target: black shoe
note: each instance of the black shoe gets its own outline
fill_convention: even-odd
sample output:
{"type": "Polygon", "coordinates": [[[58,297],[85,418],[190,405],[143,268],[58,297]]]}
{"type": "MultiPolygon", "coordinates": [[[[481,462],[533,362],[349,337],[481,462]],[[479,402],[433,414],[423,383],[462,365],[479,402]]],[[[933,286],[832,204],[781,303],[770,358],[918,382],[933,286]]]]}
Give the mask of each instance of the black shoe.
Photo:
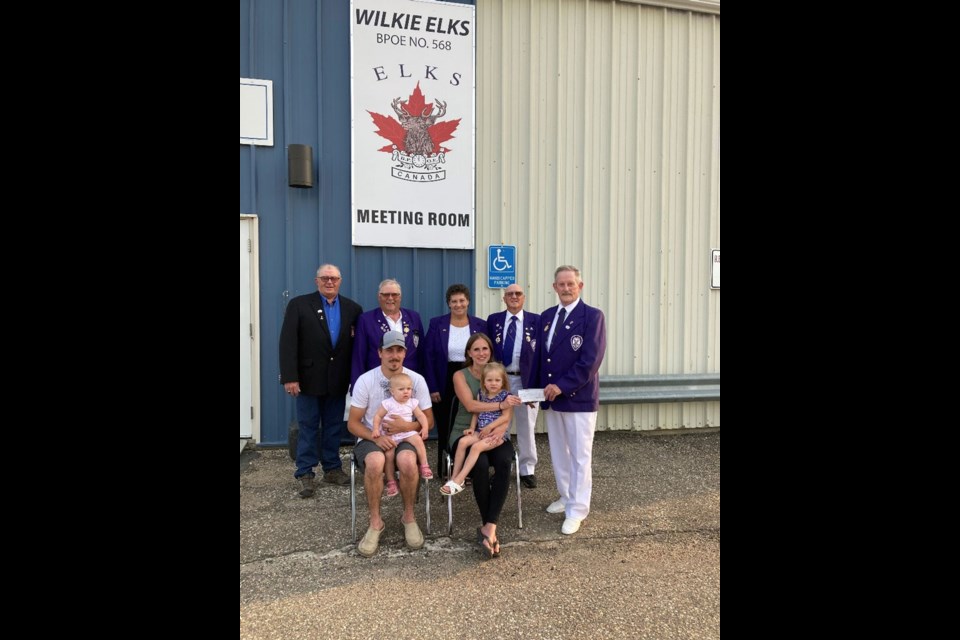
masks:
{"type": "Polygon", "coordinates": [[[350,478],[339,468],[325,472],[323,478],[326,483],[341,485],[346,485],[350,484],[350,478]]]}
{"type": "Polygon", "coordinates": [[[532,489],[537,487],[537,481],[535,475],[531,474],[531,475],[520,476],[520,480],[523,485],[528,488],[532,489]]]}
{"type": "Polygon", "coordinates": [[[305,476],[300,476],[299,480],[301,484],[301,489],[299,492],[300,498],[309,498],[313,496],[315,484],[313,475],[305,476]]]}

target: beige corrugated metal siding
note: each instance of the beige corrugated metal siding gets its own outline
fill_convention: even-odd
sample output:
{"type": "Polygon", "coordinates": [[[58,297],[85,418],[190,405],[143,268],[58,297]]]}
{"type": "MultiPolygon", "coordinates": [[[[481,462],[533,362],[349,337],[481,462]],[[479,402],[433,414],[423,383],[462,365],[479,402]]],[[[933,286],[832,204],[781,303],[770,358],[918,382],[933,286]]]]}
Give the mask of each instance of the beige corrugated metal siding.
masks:
{"type": "MultiPolygon", "coordinates": [[[[484,256],[488,244],[518,245],[518,280],[527,290],[527,308],[537,313],[557,302],[551,287],[554,269],[562,263],[580,267],[585,285],[582,299],[606,312],[608,345],[601,375],[720,372],[720,291],[710,289],[710,250],[720,245],[720,16],[606,0],[477,0],[477,168],[478,254],[484,256]]],[[[601,406],[597,429],[645,429],[720,426],[720,402],[601,406]]],[[[486,288],[486,270],[477,270],[477,315],[485,316],[503,307],[499,292],[486,288]]]]}

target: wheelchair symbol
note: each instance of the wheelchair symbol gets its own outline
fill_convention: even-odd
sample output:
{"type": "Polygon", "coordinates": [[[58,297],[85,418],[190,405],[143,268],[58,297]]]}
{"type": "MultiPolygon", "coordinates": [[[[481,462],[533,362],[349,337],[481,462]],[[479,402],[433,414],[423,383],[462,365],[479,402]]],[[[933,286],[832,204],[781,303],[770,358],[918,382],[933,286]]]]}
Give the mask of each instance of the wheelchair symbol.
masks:
{"type": "Polygon", "coordinates": [[[504,271],[512,268],[508,261],[501,254],[501,247],[496,249],[497,254],[496,258],[493,259],[492,264],[492,268],[496,271],[504,271]]]}

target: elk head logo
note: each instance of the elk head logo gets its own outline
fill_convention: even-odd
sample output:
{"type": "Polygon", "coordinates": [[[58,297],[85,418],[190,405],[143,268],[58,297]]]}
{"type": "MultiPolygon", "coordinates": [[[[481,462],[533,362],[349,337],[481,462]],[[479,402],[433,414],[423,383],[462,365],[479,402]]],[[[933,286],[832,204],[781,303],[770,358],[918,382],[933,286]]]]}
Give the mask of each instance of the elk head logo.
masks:
{"type": "Polygon", "coordinates": [[[404,108],[401,98],[397,96],[391,104],[399,119],[400,124],[406,132],[404,139],[404,150],[410,155],[417,155],[428,156],[434,152],[434,142],[430,136],[428,129],[434,124],[438,118],[446,114],[446,104],[438,99],[434,101],[440,110],[434,111],[433,105],[424,107],[419,115],[413,115],[404,108]]]}
{"type": "Polygon", "coordinates": [[[397,118],[368,111],[378,129],[376,133],[392,143],[378,149],[391,154],[391,159],[398,163],[390,170],[395,178],[417,182],[427,182],[445,179],[445,173],[439,166],[446,162],[445,155],[452,150],[441,144],[453,138],[453,134],[459,125],[460,119],[438,122],[447,112],[447,103],[437,99],[432,103],[426,102],[418,84],[405,102],[399,96],[390,103],[397,118]]]}

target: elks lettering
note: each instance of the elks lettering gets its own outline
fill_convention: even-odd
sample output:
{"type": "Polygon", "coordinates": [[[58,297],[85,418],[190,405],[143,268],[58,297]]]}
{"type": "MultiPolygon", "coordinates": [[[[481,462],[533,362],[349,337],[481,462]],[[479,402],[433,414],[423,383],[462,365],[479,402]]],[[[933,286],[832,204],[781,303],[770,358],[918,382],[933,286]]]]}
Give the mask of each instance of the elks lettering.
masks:
{"type": "Polygon", "coordinates": [[[469,21],[451,20],[446,18],[446,25],[444,18],[434,17],[427,18],[426,32],[433,32],[443,34],[457,35],[464,36],[469,35],[469,21]]]}
{"type": "MultiPolygon", "coordinates": [[[[435,73],[440,67],[429,65],[425,65],[423,79],[439,80],[435,73]]],[[[372,69],[378,81],[386,80],[390,78],[382,66],[377,66],[372,69]]],[[[459,86],[462,73],[456,72],[451,75],[449,84],[455,86],[459,86]]],[[[402,78],[409,78],[413,77],[405,67],[405,64],[398,64],[399,70],[399,76],[402,78]]]]}
{"type": "MultiPolygon", "coordinates": [[[[421,31],[421,25],[424,21],[421,15],[381,11],[375,11],[356,9],[356,24],[363,25],[414,31],[421,31]]],[[[470,21],[431,16],[426,19],[423,31],[434,33],[451,35],[466,36],[470,34],[470,21]]]]}

